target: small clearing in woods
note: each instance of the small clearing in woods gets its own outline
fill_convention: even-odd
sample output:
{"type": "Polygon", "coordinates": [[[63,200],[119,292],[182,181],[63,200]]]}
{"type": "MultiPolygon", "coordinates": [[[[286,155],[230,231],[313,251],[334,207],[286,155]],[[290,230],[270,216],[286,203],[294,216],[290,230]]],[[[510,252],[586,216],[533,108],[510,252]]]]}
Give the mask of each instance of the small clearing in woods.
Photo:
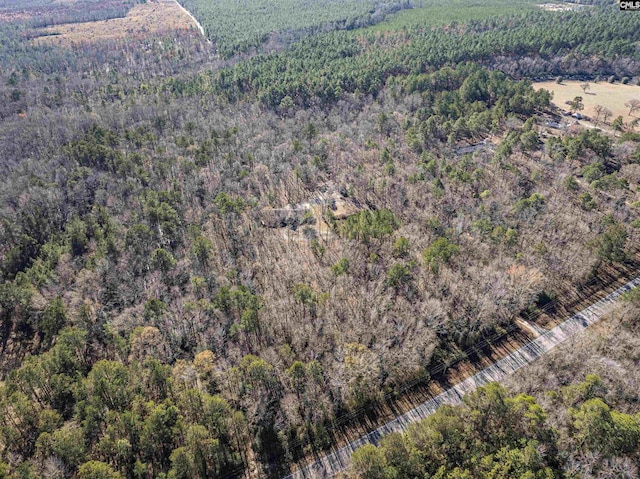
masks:
{"type": "Polygon", "coordinates": [[[154,33],[183,29],[197,29],[197,26],[187,13],[183,11],[174,0],[157,0],[137,5],[130,10],[124,18],[115,18],[110,20],[59,25],[36,30],[40,35],[33,41],[38,42],[53,42],[64,45],[99,42],[105,40],[135,36],[143,36],[154,33]]]}
{"type": "Polygon", "coordinates": [[[570,4],[562,3],[564,4],[554,3],[546,3],[537,5],[544,10],[549,11],[557,11],[561,12],[566,11],[572,11],[590,7],[590,5],[570,4]]]}
{"type": "Polygon", "coordinates": [[[560,85],[553,81],[533,83],[536,89],[543,88],[553,92],[553,103],[561,109],[570,110],[570,106],[565,103],[571,101],[577,96],[583,97],[584,110],[578,112],[591,118],[595,118],[595,106],[601,105],[611,110],[613,114],[608,121],[610,122],[618,116],[622,116],[625,123],[629,123],[640,116],[640,111],[635,111],[630,117],[629,108],[624,105],[629,101],[635,99],[640,100],[640,86],[634,85],[626,85],[619,83],[597,82],[564,81],[560,85]],[[589,83],[589,88],[585,91],[580,86],[585,83],[589,83]]]}

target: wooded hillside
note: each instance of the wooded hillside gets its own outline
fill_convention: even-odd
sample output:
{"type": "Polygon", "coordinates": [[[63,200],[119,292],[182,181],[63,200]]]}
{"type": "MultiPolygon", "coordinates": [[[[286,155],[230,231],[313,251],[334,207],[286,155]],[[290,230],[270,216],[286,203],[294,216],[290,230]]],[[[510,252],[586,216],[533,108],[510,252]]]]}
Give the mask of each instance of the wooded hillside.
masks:
{"type": "Polygon", "coordinates": [[[284,474],[294,459],[332,445],[334,420],[368,409],[383,396],[486,338],[506,331],[523,312],[543,308],[563,288],[582,287],[605,265],[625,262],[640,240],[640,136],[624,121],[618,135],[574,125],[558,130],[545,125],[560,119],[546,90],[535,91],[528,77],[543,75],[612,75],[638,81],[640,17],[595,6],[589,11],[559,13],[539,11],[437,26],[414,26],[382,34],[367,31],[327,32],[305,37],[279,53],[234,56],[225,61],[196,30],[118,39],[70,48],[28,41],[35,25],[28,19],[0,23],[0,367],[4,378],[0,386],[0,469],[6,477],[201,478],[284,474]]]}

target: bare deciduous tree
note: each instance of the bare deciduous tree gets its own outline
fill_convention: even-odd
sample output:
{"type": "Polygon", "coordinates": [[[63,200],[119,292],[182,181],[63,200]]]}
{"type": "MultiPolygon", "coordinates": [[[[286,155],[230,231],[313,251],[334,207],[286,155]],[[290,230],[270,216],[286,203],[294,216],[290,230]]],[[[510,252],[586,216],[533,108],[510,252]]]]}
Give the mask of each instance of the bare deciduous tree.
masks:
{"type": "Polygon", "coordinates": [[[638,110],[640,110],[640,100],[638,99],[634,99],[627,101],[624,105],[629,108],[629,115],[632,115],[632,113],[638,110]]]}
{"type": "Polygon", "coordinates": [[[596,105],[594,108],[595,115],[594,118],[594,123],[597,125],[599,122],[603,114],[603,109],[604,111],[605,107],[601,105],[596,105]]]}

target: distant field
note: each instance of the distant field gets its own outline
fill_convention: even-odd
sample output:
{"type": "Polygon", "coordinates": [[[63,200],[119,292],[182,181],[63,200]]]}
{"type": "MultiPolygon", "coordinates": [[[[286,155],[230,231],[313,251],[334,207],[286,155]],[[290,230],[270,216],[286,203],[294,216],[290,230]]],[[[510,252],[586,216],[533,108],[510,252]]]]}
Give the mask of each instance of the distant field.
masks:
{"type": "Polygon", "coordinates": [[[604,106],[610,109],[614,113],[610,121],[617,116],[622,116],[625,122],[627,123],[640,116],[640,112],[635,112],[632,117],[628,115],[629,109],[623,105],[628,101],[634,99],[640,99],[640,86],[633,85],[613,84],[605,82],[594,83],[590,82],[590,87],[585,94],[580,85],[585,82],[571,81],[566,81],[559,85],[553,81],[543,82],[533,83],[536,89],[544,88],[554,93],[553,103],[563,109],[569,109],[565,102],[572,100],[577,96],[582,96],[585,108],[581,113],[585,114],[591,117],[595,116],[594,108],[598,105],[604,106]]]}
{"type": "Polygon", "coordinates": [[[38,29],[37,33],[41,35],[34,39],[35,42],[53,42],[65,45],[81,43],[90,43],[127,36],[142,36],[150,33],[182,29],[196,28],[195,22],[172,0],[157,0],[134,6],[124,18],[116,18],[104,21],[89,22],[68,24],[38,29]]]}
{"type": "Polygon", "coordinates": [[[484,1],[474,0],[424,0],[421,7],[401,11],[388,17],[389,19],[366,29],[372,31],[384,31],[395,30],[418,25],[435,26],[449,24],[453,22],[465,22],[471,20],[481,20],[502,15],[519,14],[535,8],[543,0],[525,0],[518,2],[506,0],[488,0],[484,1]]]}
{"type": "Polygon", "coordinates": [[[589,5],[568,4],[564,3],[545,3],[538,6],[544,10],[551,11],[576,11],[584,8],[588,8],[591,6],[589,5]]]}
{"type": "Polygon", "coordinates": [[[71,23],[90,22],[124,17],[129,10],[137,4],[145,2],[141,0],[27,0],[23,1],[11,0],[0,0],[0,22],[25,22],[33,28],[43,28],[49,26],[71,23]]]}

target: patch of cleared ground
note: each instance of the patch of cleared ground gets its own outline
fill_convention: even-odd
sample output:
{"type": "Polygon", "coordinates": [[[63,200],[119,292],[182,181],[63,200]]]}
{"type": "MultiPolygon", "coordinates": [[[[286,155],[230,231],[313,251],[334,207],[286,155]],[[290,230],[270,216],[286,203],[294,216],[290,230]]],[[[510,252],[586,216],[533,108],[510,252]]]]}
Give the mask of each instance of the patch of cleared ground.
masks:
{"type": "Polygon", "coordinates": [[[343,220],[359,212],[369,208],[355,199],[343,197],[337,190],[319,192],[306,202],[279,208],[268,207],[261,210],[261,222],[264,227],[272,229],[277,229],[282,238],[288,241],[295,241],[308,244],[311,239],[318,238],[326,240],[335,236],[332,228],[328,223],[328,213],[329,209],[334,220],[343,220]]]}
{"type": "Polygon", "coordinates": [[[544,88],[554,93],[552,102],[561,109],[569,110],[570,106],[565,103],[571,101],[577,96],[582,96],[584,108],[580,113],[595,119],[596,114],[595,109],[598,104],[610,109],[613,114],[608,121],[610,122],[618,116],[622,116],[625,123],[627,124],[640,117],[640,111],[636,111],[629,116],[629,108],[624,105],[629,101],[635,99],[640,100],[640,86],[634,85],[625,85],[618,83],[613,84],[606,82],[593,83],[589,81],[589,87],[585,92],[580,86],[586,82],[568,81],[558,84],[554,81],[533,83],[536,89],[544,88]]]}
{"type": "Polygon", "coordinates": [[[115,18],[109,20],[61,25],[38,29],[39,36],[32,41],[37,42],[53,42],[64,45],[69,45],[83,43],[91,43],[118,38],[136,36],[144,36],[149,34],[182,29],[197,29],[197,25],[189,15],[173,0],[151,0],[146,3],[134,6],[124,18],[115,18]]]}
{"type": "Polygon", "coordinates": [[[590,6],[588,5],[568,4],[566,3],[547,3],[538,5],[538,6],[544,10],[551,11],[568,11],[577,10],[588,7],[590,6]]]}

